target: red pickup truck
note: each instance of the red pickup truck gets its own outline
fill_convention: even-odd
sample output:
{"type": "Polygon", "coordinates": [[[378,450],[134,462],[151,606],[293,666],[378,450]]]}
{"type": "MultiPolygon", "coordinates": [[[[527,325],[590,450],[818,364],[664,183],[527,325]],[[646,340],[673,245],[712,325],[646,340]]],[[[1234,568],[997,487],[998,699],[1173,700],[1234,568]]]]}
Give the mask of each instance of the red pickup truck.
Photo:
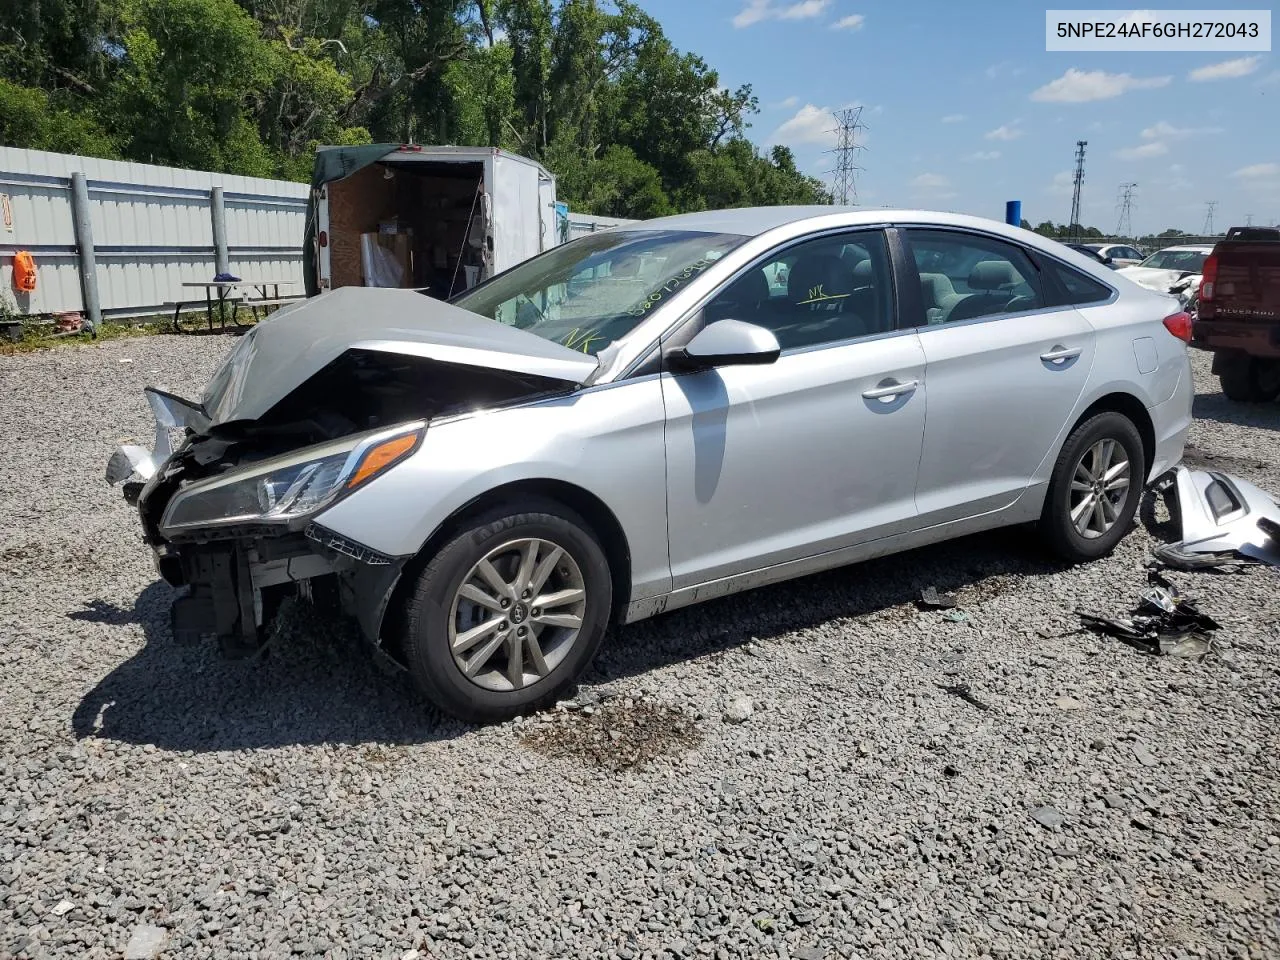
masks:
{"type": "Polygon", "coordinates": [[[1219,377],[1223,392],[1232,400],[1249,402],[1270,401],[1280,395],[1280,228],[1239,227],[1230,229],[1204,262],[1198,296],[1198,311],[1193,330],[1192,346],[1214,352],[1212,372],[1219,377]]]}

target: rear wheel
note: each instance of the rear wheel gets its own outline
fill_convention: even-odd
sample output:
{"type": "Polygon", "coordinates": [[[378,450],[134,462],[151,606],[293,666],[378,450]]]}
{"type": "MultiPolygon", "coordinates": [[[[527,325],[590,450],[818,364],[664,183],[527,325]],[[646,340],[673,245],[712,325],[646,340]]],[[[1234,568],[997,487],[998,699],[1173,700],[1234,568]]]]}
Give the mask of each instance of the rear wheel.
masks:
{"type": "Polygon", "coordinates": [[[1143,446],[1137,429],[1127,417],[1115,412],[1104,412],[1079,425],[1067,439],[1056,463],[1039,526],[1053,551],[1070,562],[1083,562],[1101,557],[1111,552],[1130,527],[1141,493],[1145,471],[1143,446]]]}
{"type": "Polygon", "coordinates": [[[1220,364],[1218,376],[1223,393],[1230,399],[1237,402],[1264,402],[1274,400],[1280,393],[1280,361],[1251,357],[1241,357],[1220,364]]]}
{"type": "Polygon", "coordinates": [[[437,553],[422,573],[407,607],[405,651],[410,673],[421,691],[445,711],[469,722],[499,721],[547,704],[558,698],[589,664],[605,631],[612,602],[610,573],[604,551],[584,521],[569,509],[550,503],[530,502],[479,516],[437,553]]]}

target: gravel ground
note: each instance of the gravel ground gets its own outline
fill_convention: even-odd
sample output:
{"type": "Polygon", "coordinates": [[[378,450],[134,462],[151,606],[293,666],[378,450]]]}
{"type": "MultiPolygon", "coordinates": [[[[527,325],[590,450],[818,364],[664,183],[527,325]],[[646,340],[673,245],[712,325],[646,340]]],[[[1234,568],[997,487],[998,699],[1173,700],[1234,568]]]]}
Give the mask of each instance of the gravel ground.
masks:
{"type": "MultiPolygon", "coordinates": [[[[1280,957],[1280,742],[1276,570],[1171,576],[1222,622],[1217,653],[1202,661],[1146,656],[1105,637],[1075,633],[1075,606],[1122,613],[1137,600],[1153,536],[1169,534],[1152,513],[1110,559],[1070,571],[1048,563],[1021,534],[986,535],[708,604],[618,631],[607,643],[576,708],[480,730],[441,719],[307,607],[292,609],[264,663],[224,663],[208,649],[175,647],[166,628],[170,589],[156,581],[131,511],[101,479],[105,459],[119,439],[150,435],[143,384],[196,393],[228,345],[225,337],[156,337],[0,359],[4,495],[0,510],[0,956],[37,957],[796,957],[1280,957]],[[926,584],[957,591],[970,620],[956,624],[911,603],[926,584]]],[[[1246,409],[1225,402],[1199,354],[1197,418],[1190,456],[1280,490],[1280,405],[1246,409]]]]}

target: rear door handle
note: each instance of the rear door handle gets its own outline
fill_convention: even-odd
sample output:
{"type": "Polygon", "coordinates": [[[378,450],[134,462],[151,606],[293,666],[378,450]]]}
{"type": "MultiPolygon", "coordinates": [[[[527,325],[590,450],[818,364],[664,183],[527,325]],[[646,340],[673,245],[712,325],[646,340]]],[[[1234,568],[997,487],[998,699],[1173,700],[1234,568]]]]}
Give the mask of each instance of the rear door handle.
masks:
{"type": "Polygon", "coordinates": [[[864,399],[877,399],[887,402],[901,395],[914,392],[919,386],[919,380],[901,381],[890,379],[881,382],[874,388],[861,392],[864,399]]]}
{"type": "Polygon", "coordinates": [[[1082,352],[1082,348],[1076,347],[1065,347],[1061,345],[1055,345],[1051,350],[1040,355],[1040,359],[1045,362],[1050,362],[1059,365],[1070,359],[1078,357],[1082,352]]]}

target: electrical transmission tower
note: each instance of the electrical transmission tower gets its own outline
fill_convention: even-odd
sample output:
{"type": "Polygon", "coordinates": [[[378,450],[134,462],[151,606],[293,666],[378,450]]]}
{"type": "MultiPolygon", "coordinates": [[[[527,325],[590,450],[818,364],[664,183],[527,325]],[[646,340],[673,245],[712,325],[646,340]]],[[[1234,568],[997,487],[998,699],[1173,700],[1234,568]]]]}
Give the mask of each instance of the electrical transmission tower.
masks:
{"type": "Polygon", "coordinates": [[[1073,194],[1071,214],[1068,227],[1072,237],[1077,236],[1080,228],[1080,218],[1081,190],[1084,178],[1085,149],[1088,141],[1077,141],[1075,157],[1075,169],[1073,181],[1073,194]]]}
{"type": "Polygon", "coordinates": [[[1117,237],[1128,238],[1132,235],[1131,213],[1133,205],[1134,193],[1138,185],[1136,181],[1120,184],[1119,215],[1117,230],[1117,237]]]}
{"type": "Polygon", "coordinates": [[[1202,235],[1207,237],[1214,235],[1214,212],[1219,201],[1213,200],[1206,202],[1206,215],[1202,235]]]}
{"type": "Polygon", "coordinates": [[[858,153],[865,148],[858,141],[858,135],[867,128],[861,121],[862,107],[857,106],[837,111],[833,114],[838,124],[834,131],[837,135],[837,147],[827,152],[835,154],[835,165],[832,172],[833,184],[833,196],[836,202],[843,205],[856,204],[856,174],[863,169],[855,163],[858,153]]]}
{"type": "Polygon", "coordinates": [[[1253,214],[1249,213],[1251,214],[1246,214],[1245,221],[1246,226],[1253,226],[1253,214]]]}

